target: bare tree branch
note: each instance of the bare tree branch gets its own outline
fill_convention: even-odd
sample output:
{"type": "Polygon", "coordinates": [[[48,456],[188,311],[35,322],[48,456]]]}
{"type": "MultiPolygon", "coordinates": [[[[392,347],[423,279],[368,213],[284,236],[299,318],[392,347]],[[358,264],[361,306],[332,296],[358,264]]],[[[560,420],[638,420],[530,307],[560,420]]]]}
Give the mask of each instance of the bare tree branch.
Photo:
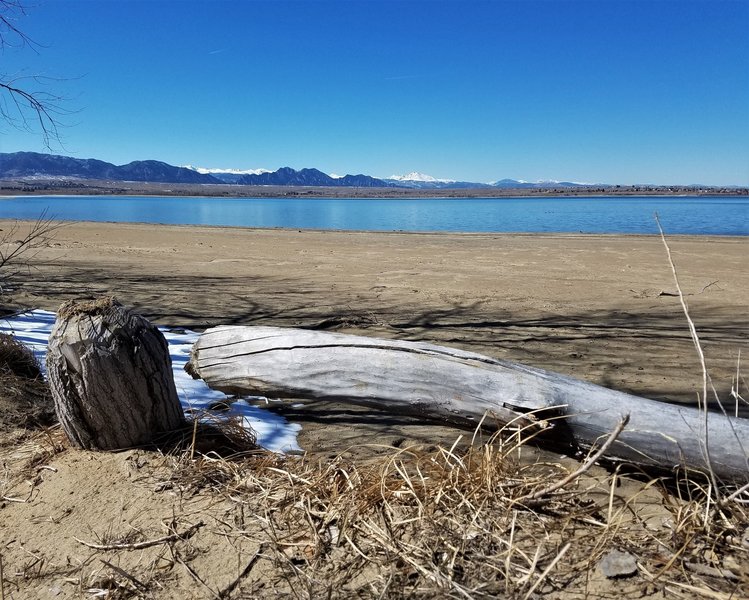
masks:
{"type": "MultiPolygon", "coordinates": [[[[58,116],[66,113],[59,105],[65,98],[43,91],[32,91],[20,87],[16,84],[21,78],[9,81],[4,80],[0,76],[0,115],[7,123],[15,128],[32,132],[38,128],[42,135],[44,146],[50,150],[52,142],[60,142],[60,136],[59,129],[62,125],[58,116]]],[[[30,77],[29,79],[40,83],[45,78],[37,77],[30,77]]]]}
{"type": "Polygon", "coordinates": [[[35,50],[38,45],[26,34],[15,25],[16,20],[26,15],[26,8],[24,3],[18,0],[0,0],[0,50],[10,47],[19,47],[28,46],[35,50]]]}
{"type": "MultiPolygon", "coordinates": [[[[53,78],[38,76],[20,76],[0,73],[0,119],[16,129],[32,132],[40,131],[45,148],[50,150],[53,143],[61,144],[60,131],[62,124],[59,117],[70,112],[62,108],[63,97],[38,88],[51,82],[60,81],[53,78]]],[[[23,0],[0,0],[0,51],[10,47],[29,47],[36,52],[39,45],[16,26],[16,21],[27,13],[23,0]]]]}
{"type": "Polygon", "coordinates": [[[16,237],[21,231],[21,225],[18,221],[0,235],[0,298],[6,293],[8,286],[12,284],[19,275],[27,272],[31,269],[30,262],[40,249],[45,246],[56,230],[65,225],[65,223],[58,222],[49,217],[45,209],[20,238],[16,237]]]}

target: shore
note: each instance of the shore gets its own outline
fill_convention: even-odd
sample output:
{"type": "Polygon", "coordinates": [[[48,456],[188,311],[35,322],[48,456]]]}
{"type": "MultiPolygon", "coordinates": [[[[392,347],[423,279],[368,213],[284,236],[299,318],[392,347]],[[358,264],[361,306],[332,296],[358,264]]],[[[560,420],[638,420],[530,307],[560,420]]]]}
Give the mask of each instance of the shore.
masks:
{"type": "Polygon", "coordinates": [[[592,185],[527,188],[501,187],[429,188],[422,189],[402,187],[354,187],[296,186],[162,183],[76,179],[19,178],[15,179],[0,179],[0,196],[51,195],[119,195],[259,198],[436,198],[566,197],[587,196],[745,196],[749,193],[748,187],[728,187],[664,185],[592,185]]]}
{"type": "MultiPolygon", "coordinates": [[[[21,285],[12,295],[14,306],[54,310],[66,299],[112,294],[160,324],[198,329],[220,324],[260,324],[314,328],[444,344],[545,368],[642,396],[674,402],[693,403],[701,386],[701,370],[662,241],[656,236],[585,235],[376,233],[364,232],[273,230],[133,224],[78,223],[63,225],[30,259],[31,270],[19,279],[21,285]]],[[[729,402],[739,354],[749,355],[749,273],[745,266],[749,241],[745,238],[680,236],[669,240],[682,288],[701,339],[714,386],[725,403],[729,402]]],[[[288,419],[308,424],[300,439],[303,447],[335,452],[363,434],[381,440],[379,424],[362,423],[363,431],[331,415],[352,414],[347,407],[283,408],[288,419]],[[319,430],[320,422],[330,421],[336,435],[319,430]]],[[[412,435],[391,423],[394,438],[412,435]]],[[[3,231],[12,223],[0,222],[3,231]]]]}

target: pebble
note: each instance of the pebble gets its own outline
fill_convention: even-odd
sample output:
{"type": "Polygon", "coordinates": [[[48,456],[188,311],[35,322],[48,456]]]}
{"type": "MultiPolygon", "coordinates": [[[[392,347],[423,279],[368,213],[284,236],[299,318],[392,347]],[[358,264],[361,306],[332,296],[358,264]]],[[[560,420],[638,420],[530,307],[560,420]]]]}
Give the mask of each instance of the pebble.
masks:
{"type": "Polygon", "coordinates": [[[602,572],[607,578],[621,578],[633,576],[637,573],[637,566],[635,557],[631,554],[617,550],[613,550],[603,557],[599,564],[602,572]]]}

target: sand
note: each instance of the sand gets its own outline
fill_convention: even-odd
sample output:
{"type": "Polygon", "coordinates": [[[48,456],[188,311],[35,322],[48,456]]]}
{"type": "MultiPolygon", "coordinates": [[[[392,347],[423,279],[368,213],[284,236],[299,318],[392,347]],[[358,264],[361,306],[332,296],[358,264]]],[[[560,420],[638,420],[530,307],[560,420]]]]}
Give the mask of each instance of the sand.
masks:
{"type": "MultiPolygon", "coordinates": [[[[426,340],[538,366],[642,396],[692,404],[701,385],[701,372],[662,241],[652,236],[585,235],[432,234],[269,230],[124,224],[76,223],[61,228],[29,257],[30,271],[22,273],[10,295],[13,305],[54,310],[65,300],[112,293],[159,324],[199,329],[218,324],[261,324],[315,328],[411,340],[426,340]]],[[[146,484],[129,491],[126,479],[138,480],[140,454],[92,455],[69,450],[55,458],[56,472],[39,471],[34,503],[8,502],[1,509],[8,556],[18,567],[25,555],[18,542],[41,555],[45,544],[62,544],[65,555],[83,555],[71,535],[92,539],[102,534],[103,504],[115,502],[118,516],[109,529],[138,521],[151,538],[158,535],[158,522],[176,511],[174,502],[146,484]],[[61,502],[82,485],[76,477],[101,479],[91,511],[84,511],[80,500],[61,502]],[[41,523],[36,539],[28,530],[28,523],[41,523]]],[[[684,236],[668,239],[682,287],[701,340],[714,385],[724,401],[729,401],[740,353],[749,356],[749,241],[745,238],[684,236]]],[[[289,419],[303,424],[299,444],[314,456],[326,460],[346,451],[356,460],[366,461],[387,446],[446,443],[461,433],[450,428],[328,403],[292,408],[290,402],[276,409],[289,419]]],[[[200,554],[199,571],[221,579],[222,554],[200,554]]],[[[51,589],[54,573],[39,580],[28,594],[16,589],[14,598],[26,598],[51,589]]],[[[201,497],[182,511],[201,511],[211,500],[201,497]]],[[[65,562],[60,554],[46,548],[47,561],[65,562]]],[[[741,387],[746,392],[746,368],[740,364],[741,387]]],[[[66,585],[54,583],[62,598],[68,596],[66,585]]],[[[188,577],[174,589],[187,589],[191,581],[188,577]]],[[[0,221],[0,229],[7,232],[12,223],[0,221]]]]}
{"type": "MultiPolygon", "coordinates": [[[[656,236],[589,235],[447,234],[274,230],[132,224],[78,223],[65,225],[30,256],[32,270],[20,278],[13,300],[18,306],[55,310],[64,300],[112,293],[159,324],[199,329],[220,324],[262,324],[324,329],[413,340],[428,340],[552,370],[645,397],[692,404],[701,385],[701,371],[662,241],[656,236]]],[[[674,236],[669,242],[682,287],[701,338],[713,382],[724,400],[729,397],[741,349],[746,357],[749,335],[749,241],[745,238],[674,236]]],[[[338,406],[316,410],[314,420],[331,421],[336,435],[310,439],[304,448],[315,451],[335,440],[329,451],[334,453],[363,434],[381,440],[381,422],[363,432],[351,428],[351,411],[338,406]]],[[[305,422],[310,412],[287,408],[288,418],[305,422]]],[[[4,232],[13,224],[0,222],[4,232]]],[[[303,438],[315,428],[306,426],[303,438]]]]}

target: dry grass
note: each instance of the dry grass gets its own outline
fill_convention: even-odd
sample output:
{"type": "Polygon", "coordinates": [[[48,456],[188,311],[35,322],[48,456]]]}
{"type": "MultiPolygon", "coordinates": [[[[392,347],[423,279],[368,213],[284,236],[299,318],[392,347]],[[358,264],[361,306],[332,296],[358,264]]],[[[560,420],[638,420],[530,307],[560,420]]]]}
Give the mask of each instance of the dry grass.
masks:
{"type": "Polygon", "coordinates": [[[28,426],[36,424],[49,424],[52,419],[53,405],[48,388],[43,380],[39,364],[31,350],[11,335],[0,333],[0,430],[20,426],[28,426]]]}
{"type": "MultiPolygon", "coordinates": [[[[532,460],[528,433],[502,430],[487,440],[459,438],[450,449],[396,448],[364,465],[342,457],[326,462],[256,451],[253,438],[237,423],[205,423],[205,418],[171,438],[169,445],[147,453],[153,466],[146,484],[157,492],[177,497],[185,507],[198,498],[207,499],[220,511],[176,514],[161,535],[154,528],[79,532],[87,560],[63,573],[31,554],[22,571],[24,580],[76,580],[80,598],[166,598],[173,582],[185,579],[206,597],[219,598],[531,598],[540,597],[589,598],[604,597],[743,598],[749,588],[749,497],[724,489],[716,495],[709,477],[690,472],[680,478],[656,479],[593,467],[594,450],[583,468],[571,459],[532,460]],[[221,588],[208,582],[198,560],[221,537],[237,544],[237,577],[221,588]],[[611,550],[625,551],[637,560],[637,573],[627,579],[606,579],[597,567],[611,550]],[[145,548],[151,553],[138,564],[116,560],[117,556],[145,548]]],[[[65,445],[59,429],[33,433],[23,444],[2,454],[2,461],[25,465],[15,473],[30,482],[65,445]]],[[[26,499],[10,497],[8,503],[26,499]]]]}
{"type": "MultiPolygon", "coordinates": [[[[42,377],[39,364],[31,350],[9,334],[0,334],[0,434],[7,434],[16,429],[51,425],[54,421],[54,410],[50,391],[42,377]]],[[[3,441],[0,436],[0,447],[3,441]]]]}
{"type": "Polygon", "coordinates": [[[5,374],[10,374],[27,379],[36,379],[42,376],[40,365],[36,358],[31,350],[13,336],[9,334],[0,333],[0,373],[5,374]]]}
{"type": "Polygon", "coordinates": [[[187,454],[170,456],[171,474],[160,485],[188,496],[208,489],[233,505],[233,516],[216,524],[225,535],[245,538],[260,548],[235,586],[236,597],[258,597],[272,589],[275,597],[314,598],[470,598],[595,597],[597,565],[612,548],[625,551],[637,558],[638,575],[621,581],[603,579],[606,589],[616,589],[630,598],[664,594],[675,597],[740,598],[749,585],[749,513],[741,502],[717,505],[708,481],[641,480],[635,493],[619,494],[616,489],[622,478],[617,471],[568,477],[571,471],[560,463],[529,463],[519,458],[527,441],[500,431],[485,444],[464,444],[431,452],[402,448],[364,467],[346,461],[344,457],[325,463],[264,453],[235,461],[187,454]],[[262,579],[253,579],[252,570],[259,560],[266,564],[262,579]],[[645,507],[656,505],[659,517],[656,525],[645,507]],[[539,495],[567,478],[567,484],[539,495]]]}

